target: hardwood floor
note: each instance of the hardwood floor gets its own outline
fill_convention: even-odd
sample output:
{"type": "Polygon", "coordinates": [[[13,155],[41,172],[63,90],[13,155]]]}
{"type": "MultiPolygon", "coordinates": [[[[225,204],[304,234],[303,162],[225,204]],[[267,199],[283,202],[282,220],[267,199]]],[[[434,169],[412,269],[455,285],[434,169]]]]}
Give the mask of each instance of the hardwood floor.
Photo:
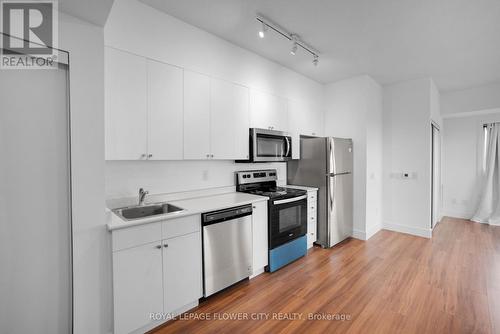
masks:
{"type": "Polygon", "coordinates": [[[500,228],[447,217],[435,228],[432,240],[383,230],[367,241],[350,239],[329,250],[315,248],[305,257],[272,274],[265,273],[249,281],[245,281],[205,301],[196,309],[156,330],[155,334],[178,333],[305,333],[335,332],[342,333],[500,333],[500,228]],[[341,314],[349,316],[350,320],[307,320],[310,313],[317,316],[341,314]],[[238,316],[249,319],[235,320],[212,320],[215,316],[238,316]],[[211,320],[186,319],[190,317],[197,318],[210,315],[211,320]],[[289,318],[283,320],[275,319],[279,316],[289,318]]]}

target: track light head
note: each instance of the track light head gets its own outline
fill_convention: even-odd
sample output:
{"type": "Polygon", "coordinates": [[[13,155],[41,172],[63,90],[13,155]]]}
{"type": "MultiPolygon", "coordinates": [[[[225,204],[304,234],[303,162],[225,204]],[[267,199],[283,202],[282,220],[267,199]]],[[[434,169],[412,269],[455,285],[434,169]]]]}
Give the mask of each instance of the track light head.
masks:
{"type": "Polygon", "coordinates": [[[265,33],[267,30],[267,26],[263,21],[262,24],[261,28],[258,33],[258,34],[260,38],[264,38],[265,37],[265,33]]]}
{"type": "Polygon", "coordinates": [[[316,55],[314,55],[313,62],[314,66],[318,66],[319,61],[319,57],[316,55]]]}
{"type": "Polygon", "coordinates": [[[296,42],[294,42],[292,48],[290,52],[292,56],[293,55],[295,56],[297,51],[297,47],[298,47],[296,42]]]}

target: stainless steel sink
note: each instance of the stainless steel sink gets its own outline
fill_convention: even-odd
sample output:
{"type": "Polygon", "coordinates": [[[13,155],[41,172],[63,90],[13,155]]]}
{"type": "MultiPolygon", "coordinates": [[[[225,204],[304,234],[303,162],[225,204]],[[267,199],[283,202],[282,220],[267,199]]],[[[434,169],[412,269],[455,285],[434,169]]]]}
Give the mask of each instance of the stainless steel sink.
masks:
{"type": "Polygon", "coordinates": [[[117,215],[126,220],[131,220],[149,217],[151,216],[167,214],[172,213],[179,213],[185,209],[166,203],[157,203],[153,204],[137,206],[121,208],[113,210],[117,215]]]}

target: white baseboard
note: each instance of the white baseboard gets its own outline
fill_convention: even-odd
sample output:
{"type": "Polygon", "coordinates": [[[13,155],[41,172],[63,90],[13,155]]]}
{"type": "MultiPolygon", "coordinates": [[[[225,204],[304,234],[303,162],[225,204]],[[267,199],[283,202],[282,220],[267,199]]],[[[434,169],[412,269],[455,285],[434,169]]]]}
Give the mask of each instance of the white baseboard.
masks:
{"type": "Polygon", "coordinates": [[[249,278],[250,279],[252,279],[265,272],[265,268],[264,267],[254,270],[252,274],[249,278]]]}
{"type": "Polygon", "coordinates": [[[474,213],[464,211],[454,210],[447,210],[442,212],[442,216],[444,217],[445,216],[457,218],[470,220],[472,218],[473,214],[474,213]]]}
{"type": "Polygon", "coordinates": [[[383,226],[383,229],[389,230],[397,232],[404,233],[421,237],[427,238],[431,238],[432,236],[432,231],[430,228],[428,229],[419,228],[403,225],[386,222],[385,222],[383,226]]]}
{"type": "Polygon", "coordinates": [[[367,232],[356,229],[353,229],[352,236],[354,238],[360,240],[367,240],[366,237],[366,233],[367,232]]]}
{"type": "Polygon", "coordinates": [[[379,231],[383,228],[381,225],[376,225],[370,227],[365,231],[357,229],[353,229],[352,236],[354,238],[365,241],[369,239],[379,231]]]}

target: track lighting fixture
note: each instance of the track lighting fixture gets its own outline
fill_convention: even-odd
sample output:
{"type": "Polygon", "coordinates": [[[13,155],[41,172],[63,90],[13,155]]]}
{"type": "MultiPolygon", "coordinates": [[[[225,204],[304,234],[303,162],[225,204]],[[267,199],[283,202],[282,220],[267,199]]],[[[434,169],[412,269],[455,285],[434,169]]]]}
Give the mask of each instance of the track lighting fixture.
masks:
{"type": "Polygon", "coordinates": [[[263,21],[262,24],[261,29],[260,29],[258,34],[260,38],[264,38],[265,37],[265,33],[267,30],[267,26],[263,21]]]}
{"type": "Polygon", "coordinates": [[[296,55],[298,48],[299,47],[313,56],[313,62],[314,66],[317,66],[319,62],[319,52],[309,45],[301,40],[297,34],[287,32],[285,29],[269,20],[261,15],[257,15],[256,20],[261,23],[261,28],[258,33],[260,38],[264,38],[267,30],[270,29],[275,32],[279,35],[287,39],[293,43],[290,51],[291,55],[296,55]]]}

